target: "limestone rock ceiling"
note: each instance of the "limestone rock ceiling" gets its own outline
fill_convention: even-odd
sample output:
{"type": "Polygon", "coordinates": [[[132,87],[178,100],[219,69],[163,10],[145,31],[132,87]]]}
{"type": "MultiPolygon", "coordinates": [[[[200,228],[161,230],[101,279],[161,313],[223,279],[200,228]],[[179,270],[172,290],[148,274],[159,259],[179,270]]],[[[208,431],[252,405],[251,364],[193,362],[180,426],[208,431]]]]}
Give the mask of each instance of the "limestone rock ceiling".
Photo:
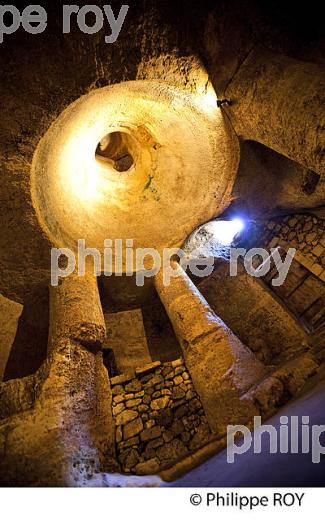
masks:
{"type": "MultiPolygon", "coordinates": [[[[94,59],[94,49],[92,43],[85,47],[71,37],[63,41],[60,36],[44,42],[44,46],[31,45],[32,40],[24,39],[16,46],[6,45],[0,57],[0,62],[6,73],[1,81],[0,160],[1,172],[0,195],[0,264],[1,268],[0,291],[4,296],[21,303],[41,287],[45,288],[50,280],[50,249],[53,244],[40,225],[31,198],[31,168],[35,151],[40,141],[54,122],[74,100],[78,100],[83,95],[97,90],[101,83],[107,85],[135,77],[134,65],[129,60],[127,69],[122,75],[120,69],[111,69],[112,58],[105,56],[105,79],[99,83],[98,61],[94,59]],[[27,53],[31,53],[35,58],[32,62],[25,59],[27,53]],[[66,75],[67,59],[72,61],[66,75]],[[20,63],[20,66],[11,66],[11,62],[20,63]]],[[[187,69],[179,68],[178,58],[170,56],[167,65],[176,93],[178,87],[184,94],[184,103],[192,104],[189,100],[185,102],[187,93],[204,94],[208,77],[200,61],[186,58],[187,69]]],[[[193,107],[193,113],[201,110],[204,121],[195,131],[194,148],[203,128],[211,127],[212,117],[200,107],[193,107]]],[[[209,162],[208,156],[214,153],[214,144],[203,142],[200,160],[201,167],[209,162]]],[[[146,69],[145,62],[141,61],[141,78],[156,76],[151,61],[146,69]]],[[[96,142],[87,143],[87,150],[92,146],[92,160],[95,156],[96,146],[109,130],[109,122],[96,142]]],[[[126,51],[123,46],[117,45],[121,62],[126,51]]],[[[143,189],[150,179],[149,174],[142,184],[143,189]]],[[[196,115],[192,120],[200,121],[200,116],[196,115]]],[[[180,104],[183,98],[178,90],[180,104]]],[[[168,231],[172,237],[175,228],[168,231]]],[[[82,148],[79,146],[76,161],[82,148]]],[[[199,177],[203,180],[201,168],[199,177]]],[[[192,183],[192,192],[196,185],[192,183]]],[[[139,142],[131,137],[132,142],[139,142]]],[[[94,161],[95,165],[99,167],[99,163],[94,161]]],[[[181,132],[183,123],[179,127],[181,132]]],[[[98,222],[100,229],[102,224],[98,222]]]]}
{"type": "MultiPolygon", "coordinates": [[[[2,73],[0,85],[0,165],[1,171],[0,194],[0,291],[4,296],[19,302],[26,300],[33,292],[49,283],[50,250],[52,243],[40,226],[31,199],[30,172],[34,153],[41,139],[56,120],[70,104],[84,95],[101,87],[132,80],[163,80],[187,92],[202,93],[209,77],[219,97],[224,95],[227,86],[256,43],[261,41],[269,49],[303,62],[324,63],[324,47],[317,35],[323,33],[321,22],[314,9],[301,9],[297,32],[297,14],[299,7],[284,9],[283,2],[272,2],[265,12],[259,2],[249,2],[249,17],[242,17],[242,4],[235,1],[202,2],[188,9],[188,2],[140,0],[132,4],[118,41],[112,45],[106,44],[102,34],[86,37],[77,30],[68,35],[62,35],[62,6],[53,2],[48,5],[49,29],[35,38],[19,30],[1,46],[0,67],[2,73]],[[311,18],[316,20],[320,31],[310,28],[311,18]],[[317,36],[315,40],[310,38],[310,33],[317,36]],[[283,19],[283,26],[277,22],[283,19]]],[[[248,199],[251,207],[259,205],[259,216],[266,210],[272,214],[281,190],[281,210],[320,206],[323,183],[319,182],[316,192],[301,202],[301,179],[305,173],[300,166],[289,164],[283,156],[277,157],[269,148],[241,142],[241,159],[238,178],[232,197],[244,205],[248,199]]],[[[73,231],[63,228],[65,234],[74,238],[73,231]]],[[[197,181],[203,185],[202,169],[197,181]]],[[[202,152],[200,160],[209,161],[202,152]]],[[[209,148],[205,143],[203,150],[209,148]]]]}
{"type": "Polygon", "coordinates": [[[96,90],[74,102],[54,122],[40,142],[33,159],[32,172],[32,187],[33,203],[43,230],[55,245],[75,250],[78,239],[85,239],[87,247],[94,247],[103,252],[105,239],[112,239],[114,255],[114,240],[134,239],[134,247],[162,249],[166,247],[178,247],[197,226],[223,211],[228,205],[239,162],[239,147],[237,138],[216,104],[216,97],[211,88],[206,94],[194,95],[162,83],[150,81],[135,81],[122,83],[96,90]],[[115,163],[95,154],[98,143],[105,137],[119,133],[123,136],[124,153],[132,158],[124,172],[115,163]]]}

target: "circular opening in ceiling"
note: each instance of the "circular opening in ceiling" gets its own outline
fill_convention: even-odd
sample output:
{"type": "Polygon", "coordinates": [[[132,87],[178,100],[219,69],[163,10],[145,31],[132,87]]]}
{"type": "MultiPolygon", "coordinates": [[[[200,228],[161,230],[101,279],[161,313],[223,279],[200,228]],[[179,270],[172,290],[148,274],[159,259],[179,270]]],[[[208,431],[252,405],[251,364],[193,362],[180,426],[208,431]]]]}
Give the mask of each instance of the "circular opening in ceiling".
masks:
{"type": "Polygon", "coordinates": [[[127,172],[134,165],[134,146],[133,139],[127,132],[116,131],[105,135],[100,141],[97,146],[95,154],[96,160],[109,165],[119,172],[127,172]]]}
{"type": "MultiPolygon", "coordinates": [[[[198,95],[191,95],[164,83],[147,81],[138,81],[117,84],[90,92],[67,107],[51,125],[40,141],[34,154],[31,172],[31,190],[33,205],[42,228],[55,246],[67,249],[78,255],[81,240],[86,248],[95,248],[105,262],[103,255],[112,253],[112,272],[143,270],[134,253],[132,268],[126,266],[126,257],[129,252],[128,240],[133,240],[133,251],[153,248],[161,255],[165,248],[179,247],[190,232],[202,222],[209,220],[226,207],[238,167],[239,151],[237,138],[215,106],[210,108],[198,95]],[[111,240],[111,252],[106,244],[106,240],[111,240]]],[[[152,268],[153,258],[147,253],[143,260],[144,268],[152,268]]],[[[94,258],[89,255],[89,263],[94,258]]]]}

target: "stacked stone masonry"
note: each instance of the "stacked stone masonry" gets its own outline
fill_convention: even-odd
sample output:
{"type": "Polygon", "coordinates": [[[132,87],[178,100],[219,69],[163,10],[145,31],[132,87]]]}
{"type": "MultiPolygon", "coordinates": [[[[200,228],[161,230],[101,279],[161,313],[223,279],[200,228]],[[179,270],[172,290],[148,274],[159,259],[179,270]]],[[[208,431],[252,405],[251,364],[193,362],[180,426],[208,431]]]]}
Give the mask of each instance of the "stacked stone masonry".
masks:
{"type": "Polygon", "coordinates": [[[125,374],[111,378],[111,383],[113,398],[113,415],[115,419],[116,447],[118,460],[123,472],[141,475],[154,474],[167,467],[196,450],[211,440],[212,435],[199,398],[195,391],[189,374],[184,365],[183,358],[171,362],[161,363],[157,361],[135,370],[135,374],[125,374]]]}
{"type": "Polygon", "coordinates": [[[309,214],[297,214],[289,216],[276,218],[258,224],[259,231],[258,232],[259,242],[258,246],[264,247],[268,250],[275,247],[280,246],[286,249],[289,247],[296,249],[295,259],[303,265],[315,275],[325,282],[325,220],[309,214]]]}

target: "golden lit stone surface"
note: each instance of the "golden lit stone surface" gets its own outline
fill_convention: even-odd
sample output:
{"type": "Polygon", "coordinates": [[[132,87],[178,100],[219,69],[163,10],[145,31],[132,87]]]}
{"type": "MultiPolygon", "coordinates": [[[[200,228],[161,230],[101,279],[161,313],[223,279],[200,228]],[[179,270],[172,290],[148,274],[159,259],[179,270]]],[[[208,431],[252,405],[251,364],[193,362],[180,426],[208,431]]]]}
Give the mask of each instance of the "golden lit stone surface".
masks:
{"type": "Polygon", "coordinates": [[[230,193],[237,171],[239,156],[237,139],[216,105],[216,98],[212,88],[203,95],[193,95],[159,82],[138,81],[118,84],[91,92],[68,107],[57,119],[42,139],[35,153],[32,169],[32,196],[40,223],[52,241],[58,246],[75,249],[77,239],[85,239],[87,247],[95,247],[102,252],[105,239],[134,239],[134,247],[154,247],[160,251],[165,247],[178,247],[196,226],[220,213],[230,202],[230,193]],[[95,156],[97,145],[106,135],[115,132],[126,133],[124,140],[134,161],[128,171],[117,171],[111,163],[95,156]]]}

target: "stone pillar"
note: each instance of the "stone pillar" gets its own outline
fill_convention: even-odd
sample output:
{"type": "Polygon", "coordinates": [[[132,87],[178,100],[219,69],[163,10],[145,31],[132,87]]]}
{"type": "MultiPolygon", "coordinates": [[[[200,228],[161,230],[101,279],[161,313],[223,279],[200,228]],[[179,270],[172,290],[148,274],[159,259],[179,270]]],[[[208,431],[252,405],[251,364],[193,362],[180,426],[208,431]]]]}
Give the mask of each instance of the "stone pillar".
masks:
{"type": "Polygon", "coordinates": [[[91,274],[83,276],[72,275],[62,280],[58,287],[50,287],[50,341],[55,354],[59,350],[66,358],[66,369],[70,368],[71,373],[67,374],[67,382],[66,389],[69,393],[68,406],[64,406],[65,425],[69,425],[65,433],[65,443],[66,451],[70,451],[68,465],[65,472],[71,480],[72,477],[77,481],[84,478],[85,467],[89,467],[91,472],[105,467],[112,469],[115,465],[115,431],[112,413],[112,396],[108,373],[103,364],[102,355],[99,351],[106,337],[106,326],[98,289],[97,278],[91,274]]]}
{"type": "Polygon", "coordinates": [[[106,337],[106,330],[105,321],[99,295],[96,276],[90,275],[80,276],[74,275],[70,275],[69,277],[62,279],[57,287],[50,287],[50,320],[49,343],[50,348],[59,338],[69,338],[86,345],[88,348],[95,349],[103,343],[106,337]]]}
{"type": "Polygon", "coordinates": [[[257,46],[250,53],[230,82],[224,93],[224,97],[231,100],[231,106],[223,105],[224,109],[229,117],[238,136],[246,140],[252,140],[260,142],[281,154],[320,174],[325,174],[324,148],[325,140],[323,129],[325,122],[323,109],[324,105],[325,79],[324,69],[318,64],[301,62],[257,46]]]}
{"type": "Polygon", "coordinates": [[[231,331],[214,313],[198,290],[181,267],[177,263],[172,262],[174,269],[178,269],[178,276],[171,279],[169,287],[164,285],[162,269],[155,277],[155,287],[168,314],[182,349],[186,365],[191,375],[196,390],[200,398],[211,428],[213,432],[220,436],[224,435],[228,424],[247,424],[254,415],[258,415],[258,411],[252,402],[241,398],[250,387],[262,378],[265,372],[265,368],[231,331]]]}
{"type": "Polygon", "coordinates": [[[99,350],[105,329],[95,278],[91,277],[80,278],[71,276],[63,280],[57,288],[51,288],[51,337],[48,358],[36,374],[17,381],[17,385],[7,382],[12,385],[13,401],[18,411],[12,410],[7,415],[1,410],[3,419],[0,424],[0,485],[37,486],[90,486],[100,471],[116,471],[117,467],[115,452],[115,432],[111,406],[112,396],[108,375],[102,361],[102,355],[99,350]],[[29,401],[20,402],[21,387],[34,390],[28,394],[29,401]]]}

